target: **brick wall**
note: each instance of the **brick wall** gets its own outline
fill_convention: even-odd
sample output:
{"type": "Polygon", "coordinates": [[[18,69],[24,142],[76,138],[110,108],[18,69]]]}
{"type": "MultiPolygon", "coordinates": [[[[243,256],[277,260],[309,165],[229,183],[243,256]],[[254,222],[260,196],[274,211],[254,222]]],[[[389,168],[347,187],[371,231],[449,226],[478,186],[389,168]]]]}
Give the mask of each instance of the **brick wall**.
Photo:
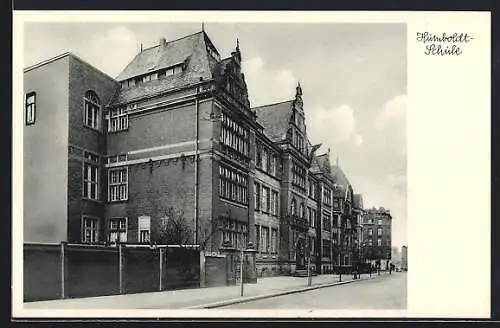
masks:
{"type": "Polygon", "coordinates": [[[81,242],[81,229],[82,215],[90,215],[100,218],[100,241],[104,235],[104,208],[106,197],[104,182],[106,178],[104,168],[100,167],[100,181],[99,186],[100,196],[99,201],[82,200],[83,178],[83,150],[94,152],[99,155],[104,155],[106,147],[106,141],[104,133],[104,107],[114,95],[118,87],[118,83],[108,76],[91,66],[83,62],[74,56],[70,56],[69,67],[69,93],[68,97],[69,119],[69,144],[73,149],[68,161],[68,240],[72,242],[81,242]],[[98,96],[102,105],[100,121],[100,132],[84,126],[84,95],[89,90],[93,90],[98,96]]]}

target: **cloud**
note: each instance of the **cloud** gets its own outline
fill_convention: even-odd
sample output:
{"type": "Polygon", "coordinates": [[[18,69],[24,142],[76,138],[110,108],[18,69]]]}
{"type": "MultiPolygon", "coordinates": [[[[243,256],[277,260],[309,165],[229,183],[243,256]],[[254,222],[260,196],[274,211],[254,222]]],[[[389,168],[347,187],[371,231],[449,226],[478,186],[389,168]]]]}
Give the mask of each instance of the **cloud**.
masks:
{"type": "Polygon", "coordinates": [[[294,98],[295,90],[298,80],[294,75],[292,71],[287,69],[272,69],[267,66],[261,57],[256,56],[243,61],[242,65],[242,69],[245,75],[245,79],[248,89],[249,96],[252,107],[273,103],[294,98]]]}
{"type": "Polygon", "coordinates": [[[362,135],[358,134],[354,137],[354,145],[359,146],[363,144],[364,143],[364,139],[362,135]]]}
{"type": "Polygon", "coordinates": [[[332,145],[344,142],[352,141],[356,144],[361,144],[363,141],[361,136],[359,135],[355,137],[356,121],[354,114],[354,110],[348,105],[344,104],[331,109],[319,109],[312,111],[311,120],[310,118],[311,135],[319,142],[332,145]]]}
{"type": "Polygon", "coordinates": [[[107,30],[105,33],[92,35],[92,38],[88,45],[78,50],[82,53],[83,58],[87,58],[94,65],[114,77],[118,75],[133,58],[137,54],[139,50],[138,46],[139,42],[135,34],[129,29],[123,26],[119,26],[107,30]],[[106,49],[106,55],[102,56],[102,49],[106,49]],[[114,60],[109,60],[110,57],[114,60]]]}
{"type": "Polygon", "coordinates": [[[407,99],[407,95],[399,95],[384,103],[384,104],[376,119],[376,124],[378,128],[384,128],[388,125],[393,124],[406,124],[406,117],[407,99]]]}

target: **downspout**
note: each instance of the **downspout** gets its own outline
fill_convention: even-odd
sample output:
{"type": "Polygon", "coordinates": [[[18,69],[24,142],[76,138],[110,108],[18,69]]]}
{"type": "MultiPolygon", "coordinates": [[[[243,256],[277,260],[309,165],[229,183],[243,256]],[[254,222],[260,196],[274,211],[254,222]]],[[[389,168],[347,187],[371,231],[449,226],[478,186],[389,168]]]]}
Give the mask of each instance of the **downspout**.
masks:
{"type": "Polygon", "coordinates": [[[198,182],[198,162],[199,134],[199,98],[198,100],[199,94],[199,84],[196,88],[195,109],[195,160],[194,173],[195,177],[194,190],[194,245],[198,245],[198,182]]]}

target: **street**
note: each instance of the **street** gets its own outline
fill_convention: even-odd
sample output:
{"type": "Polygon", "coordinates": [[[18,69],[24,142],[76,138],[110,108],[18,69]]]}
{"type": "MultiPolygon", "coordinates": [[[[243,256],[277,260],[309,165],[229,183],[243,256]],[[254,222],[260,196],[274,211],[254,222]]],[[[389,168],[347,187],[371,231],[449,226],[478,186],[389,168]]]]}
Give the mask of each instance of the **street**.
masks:
{"type": "Polygon", "coordinates": [[[383,274],[375,279],[361,281],[354,283],[318,289],[310,291],[243,303],[236,304],[224,307],[222,309],[288,309],[292,308],[323,309],[405,309],[407,300],[407,274],[404,272],[395,272],[391,275],[387,274],[383,274]]]}

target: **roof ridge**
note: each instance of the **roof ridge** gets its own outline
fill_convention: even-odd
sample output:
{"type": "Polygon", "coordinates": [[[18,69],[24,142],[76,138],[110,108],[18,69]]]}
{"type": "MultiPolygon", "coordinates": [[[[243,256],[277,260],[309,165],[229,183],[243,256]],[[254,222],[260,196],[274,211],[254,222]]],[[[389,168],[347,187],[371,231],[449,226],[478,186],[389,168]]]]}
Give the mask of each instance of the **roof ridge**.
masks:
{"type": "Polygon", "coordinates": [[[252,109],[262,108],[271,106],[280,104],[288,102],[293,102],[293,99],[289,100],[281,101],[269,104],[264,105],[251,108],[252,109]]]}
{"type": "MultiPolygon", "coordinates": [[[[192,33],[178,38],[176,39],[170,40],[166,40],[167,44],[171,42],[175,42],[183,39],[186,38],[193,36],[197,34],[202,33],[202,31],[200,31],[198,32],[192,33]]],[[[147,48],[144,48],[143,51],[149,50],[153,48],[160,47],[161,45],[162,44],[158,44],[147,48]]]]}

